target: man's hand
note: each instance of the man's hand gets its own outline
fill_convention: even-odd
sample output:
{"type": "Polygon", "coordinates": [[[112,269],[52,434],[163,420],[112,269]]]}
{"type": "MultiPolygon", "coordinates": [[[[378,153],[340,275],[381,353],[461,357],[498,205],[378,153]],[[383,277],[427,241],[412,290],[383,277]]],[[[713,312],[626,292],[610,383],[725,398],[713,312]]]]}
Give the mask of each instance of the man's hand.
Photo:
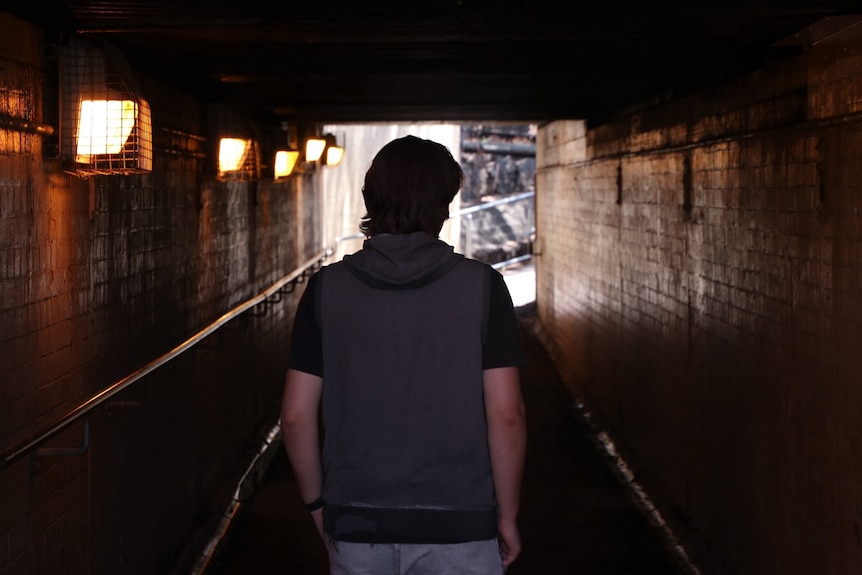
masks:
{"type": "Polygon", "coordinates": [[[521,541],[519,531],[516,522],[512,521],[499,521],[498,525],[500,552],[504,568],[512,564],[519,555],[521,550],[521,541]]]}

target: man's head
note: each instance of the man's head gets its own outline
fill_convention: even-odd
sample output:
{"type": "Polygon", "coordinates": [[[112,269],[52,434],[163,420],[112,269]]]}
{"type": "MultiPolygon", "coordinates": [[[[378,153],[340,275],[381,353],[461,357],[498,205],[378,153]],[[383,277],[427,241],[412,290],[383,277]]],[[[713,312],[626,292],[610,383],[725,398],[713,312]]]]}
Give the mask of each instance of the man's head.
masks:
{"type": "Polygon", "coordinates": [[[382,233],[404,234],[423,231],[437,237],[448,214],[448,206],[462,185],[464,172],[446,147],[438,143],[413,136],[405,136],[388,143],[378,152],[366,174],[362,191],[367,212],[360,225],[361,230],[367,237],[382,233]]]}

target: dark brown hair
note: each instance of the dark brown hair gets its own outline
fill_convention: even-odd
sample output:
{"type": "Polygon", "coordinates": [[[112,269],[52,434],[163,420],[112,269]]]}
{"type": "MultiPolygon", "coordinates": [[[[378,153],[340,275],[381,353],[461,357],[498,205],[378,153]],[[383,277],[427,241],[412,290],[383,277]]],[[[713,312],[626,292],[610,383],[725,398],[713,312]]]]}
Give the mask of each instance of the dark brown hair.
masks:
{"type": "Polygon", "coordinates": [[[463,184],[463,171],[446,147],[439,143],[412,136],[405,136],[388,143],[378,152],[366,173],[362,192],[367,212],[360,225],[360,229],[367,237],[382,233],[406,234],[421,231],[437,236],[449,215],[448,206],[463,184]]]}

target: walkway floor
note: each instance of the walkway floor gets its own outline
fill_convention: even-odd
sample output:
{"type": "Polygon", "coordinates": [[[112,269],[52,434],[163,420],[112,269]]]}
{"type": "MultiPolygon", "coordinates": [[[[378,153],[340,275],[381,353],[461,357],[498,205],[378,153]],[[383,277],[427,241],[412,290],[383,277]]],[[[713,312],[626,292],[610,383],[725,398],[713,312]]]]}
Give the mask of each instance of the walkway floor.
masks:
{"type": "MultiPolygon", "coordinates": [[[[528,330],[522,330],[529,364],[522,374],[529,435],[520,520],[523,543],[523,554],[508,571],[507,575],[680,575],[665,554],[663,546],[631,503],[573,417],[555,376],[550,360],[542,347],[528,330]]],[[[308,515],[301,506],[284,452],[279,450],[264,481],[246,507],[217,566],[214,575],[246,575],[256,573],[282,573],[296,575],[325,575],[327,571],[325,552],[308,515]]]]}

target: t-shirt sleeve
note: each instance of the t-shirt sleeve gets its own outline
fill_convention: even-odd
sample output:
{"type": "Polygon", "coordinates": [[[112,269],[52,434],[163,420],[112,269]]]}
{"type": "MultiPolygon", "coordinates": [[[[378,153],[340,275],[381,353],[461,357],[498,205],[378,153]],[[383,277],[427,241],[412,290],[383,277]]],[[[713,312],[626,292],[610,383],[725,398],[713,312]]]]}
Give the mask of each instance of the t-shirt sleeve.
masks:
{"type": "Polygon", "coordinates": [[[502,367],[524,367],[525,361],[519,326],[515,313],[511,297],[502,274],[493,269],[491,276],[488,315],[488,325],[483,350],[483,369],[490,369],[502,367]]]}
{"type": "Polygon", "coordinates": [[[312,275],[308,280],[306,288],[299,301],[294,319],[293,329],[290,344],[288,363],[288,368],[323,377],[322,335],[316,317],[316,288],[319,272],[312,275]]]}

